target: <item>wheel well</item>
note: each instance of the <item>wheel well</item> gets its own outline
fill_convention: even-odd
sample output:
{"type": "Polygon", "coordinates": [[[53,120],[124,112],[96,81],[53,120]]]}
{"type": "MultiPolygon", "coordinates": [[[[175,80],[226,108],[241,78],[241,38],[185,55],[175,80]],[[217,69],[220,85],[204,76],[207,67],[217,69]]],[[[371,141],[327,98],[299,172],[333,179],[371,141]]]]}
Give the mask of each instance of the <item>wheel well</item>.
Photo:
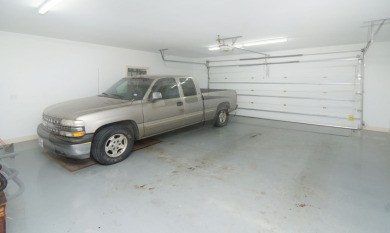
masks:
{"type": "Polygon", "coordinates": [[[136,140],[140,139],[139,138],[139,131],[136,122],[135,122],[131,120],[127,120],[127,121],[114,122],[109,124],[104,125],[100,127],[95,131],[94,135],[100,131],[102,129],[106,127],[108,127],[114,125],[123,125],[125,127],[129,127],[129,128],[132,132],[136,140]]]}
{"type": "MultiPolygon", "coordinates": [[[[224,103],[220,103],[217,108],[217,115],[218,113],[221,109],[225,109],[229,110],[230,106],[229,102],[222,102],[224,103]]],[[[228,110],[227,113],[228,115],[228,110]]]]}

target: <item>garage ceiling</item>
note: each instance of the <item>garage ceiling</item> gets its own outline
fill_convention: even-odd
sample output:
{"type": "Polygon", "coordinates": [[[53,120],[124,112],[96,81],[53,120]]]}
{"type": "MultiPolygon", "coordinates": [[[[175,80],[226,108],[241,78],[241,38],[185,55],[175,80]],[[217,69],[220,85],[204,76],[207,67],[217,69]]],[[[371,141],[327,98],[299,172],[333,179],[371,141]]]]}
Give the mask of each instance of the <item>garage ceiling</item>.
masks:
{"type": "MultiPolygon", "coordinates": [[[[162,48],[169,48],[169,55],[174,55],[192,58],[219,56],[226,54],[216,51],[208,51],[207,47],[215,44],[217,34],[223,37],[242,36],[241,42],[272,37],[286,36],[290,39],[287,43],[253,47],[250,49],[261,52],[360,43],[365,43],[368,38],[368,26],[363,22],[390,17],[390,0],[328,0],[324,1],[306,0],[275,0],[271,1],[259,0],[198,0],[194,1],[180,0],[168,0],[164,1],[154,0],[118,0],[114,1],[104,0],[64,0],[43,16],[37,13],[38,9],[45,1],[41,0],[0,0],[0,30],[70,40],[155,52],[162,48]]],[[[385,24],[377,37],[377,41],[390,41],[390,24],[385,24]]]]}

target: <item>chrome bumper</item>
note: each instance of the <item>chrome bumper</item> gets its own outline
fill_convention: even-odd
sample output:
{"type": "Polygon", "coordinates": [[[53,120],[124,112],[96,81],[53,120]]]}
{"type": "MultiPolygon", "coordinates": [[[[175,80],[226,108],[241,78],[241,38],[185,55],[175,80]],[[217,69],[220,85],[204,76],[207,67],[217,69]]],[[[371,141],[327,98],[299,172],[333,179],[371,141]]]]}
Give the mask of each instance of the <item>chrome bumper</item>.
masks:
{"type": "Polygon", "coordinates": [[[64,157],[75,159],[82,159],[89,158],[90,156],[91,141],[87,138],[84,140],[77,139],[77,141],[73,142],[70,140],[67,141],[63,140],[58,136],[54,135],[46,130],[42,124],[40,124],[37,129],[38,137],[38,141],[41,147],[49,152],[53,152],[64,157]]]}

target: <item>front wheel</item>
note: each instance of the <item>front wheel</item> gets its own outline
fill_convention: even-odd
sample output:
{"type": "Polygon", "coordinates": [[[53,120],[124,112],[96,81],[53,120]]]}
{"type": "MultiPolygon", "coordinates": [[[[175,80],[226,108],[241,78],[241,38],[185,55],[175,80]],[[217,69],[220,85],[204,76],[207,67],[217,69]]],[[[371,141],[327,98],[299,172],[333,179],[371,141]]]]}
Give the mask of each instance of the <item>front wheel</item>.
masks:
{"type": "Polygon", "coordinates": [[[105,165],[109,165],[117,163],[122,161],[127,158],[130,154],[134,143],[134,139],[133,135],[131,131],[127,126],[123,125],[112,125],[114,126],[109,126],[102,129],[97,133],[93,140],[91,150],[91,156],[99,163],[105,165]]]}
{"type": "Polygon", "coordinates": [[[222,109],[218,111],[215,122],[214,126],[215,125],[217,127],[222,127],[227,125],[228,121],[228,111],[226,109],[222,109]]]}

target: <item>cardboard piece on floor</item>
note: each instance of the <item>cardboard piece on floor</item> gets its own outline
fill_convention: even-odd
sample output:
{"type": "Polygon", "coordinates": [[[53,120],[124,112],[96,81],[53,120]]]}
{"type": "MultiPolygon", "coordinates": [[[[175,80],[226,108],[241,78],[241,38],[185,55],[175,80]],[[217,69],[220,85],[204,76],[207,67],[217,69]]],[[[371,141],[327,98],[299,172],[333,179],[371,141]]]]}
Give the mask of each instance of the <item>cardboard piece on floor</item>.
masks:
{"type": "MultiPolygon", "coordinates": [[[[47,152],[43,152],[44,155],[56,162],[64,168],[71,172],[77,171],[90,166],[97,164],[97,162],[91,158],[77,160],[73,159],[66,158],[56,154],[47,152]]],[[[162,142],[161,140],[146,138],[148,139],[138,140],[140,141],[135,141],[132,151],[134,151],[162,142]]]]}
{"type": "Polygon", "coordinates": [[[6,210],[7,200],[5,195],[3,191],[1,191],[0,196],[0,233],[5,233],[6,231],[6,210]]]}

